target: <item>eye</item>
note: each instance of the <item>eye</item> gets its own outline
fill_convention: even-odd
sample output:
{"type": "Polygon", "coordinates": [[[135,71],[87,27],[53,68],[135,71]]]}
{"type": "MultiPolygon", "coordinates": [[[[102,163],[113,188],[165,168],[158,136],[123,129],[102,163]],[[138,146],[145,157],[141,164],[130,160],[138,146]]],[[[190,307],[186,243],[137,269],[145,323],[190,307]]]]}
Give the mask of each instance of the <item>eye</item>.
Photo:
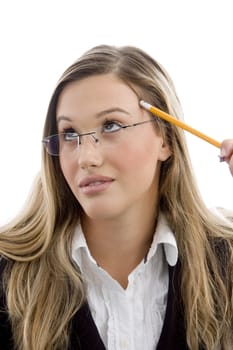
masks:
{"type": "Polygon", "coordinates": [[[64,141],[72,141],[77,140],[78,134],[75,132],[65,132],[64,131],[63,136],[64,141]]]}
{"type": "Polygon", "coordinates": [[[103,127],[102,131],[106,133],[113,133],[121,130],[123,126],[119,123],[115,121],[106,121],[103,126],[103,127]]]}

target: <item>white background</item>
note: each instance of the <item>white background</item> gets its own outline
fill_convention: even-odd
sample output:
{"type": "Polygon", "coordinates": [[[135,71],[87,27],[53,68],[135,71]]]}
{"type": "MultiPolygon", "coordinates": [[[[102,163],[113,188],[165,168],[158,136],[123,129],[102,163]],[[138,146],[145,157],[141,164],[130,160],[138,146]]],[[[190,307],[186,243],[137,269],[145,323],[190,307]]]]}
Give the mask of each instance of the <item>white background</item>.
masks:
{"type": "MultiPolygon", "coordinates": [[[[0,224],[4,223],[16,214],[26,199],[34,177],[40,167],[41,139],[44,120],[49,100],[55,85],[62,72],[85,51],[98,44],[135,45],[145,50],[163,64],[174,80],[184,110],[185,122],[221,142],[225,138],[233,137],[233,92],[232,88],[233,76],[233,20],[232,1],[222,0],[167,0],[155,1],[119,0],[115,1],[107,0],[90,1],[86,0],[38,0],[2,1],[0,3],[0,161],[0,224]]],[[[216,205],[232,208],[233,188],[233,180],[230,175],[226,164],[218,161],[219,149],[187,133],[188,142],[195,173],[205,202],[211,207],[216,205]]]]}

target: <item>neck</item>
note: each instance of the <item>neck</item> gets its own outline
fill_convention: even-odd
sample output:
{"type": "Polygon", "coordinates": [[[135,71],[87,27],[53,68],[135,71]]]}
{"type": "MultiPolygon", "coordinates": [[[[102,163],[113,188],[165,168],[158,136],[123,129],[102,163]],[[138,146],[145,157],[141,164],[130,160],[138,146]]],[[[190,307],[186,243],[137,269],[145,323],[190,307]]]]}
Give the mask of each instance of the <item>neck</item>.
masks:
{"type": "Polygon", "coordinates": [[[139,214],[123,216],[120,218],[112,220],[92,220],[87,217],[83,217],[82,222],[82,226],[90,252],[99,265],[104,269],[125,288],[128,282],[128,276],[144,258],[148,252],[151,245],[155,228],[157,215],[155,211],[148,211],[146,217],[139,214]]]}

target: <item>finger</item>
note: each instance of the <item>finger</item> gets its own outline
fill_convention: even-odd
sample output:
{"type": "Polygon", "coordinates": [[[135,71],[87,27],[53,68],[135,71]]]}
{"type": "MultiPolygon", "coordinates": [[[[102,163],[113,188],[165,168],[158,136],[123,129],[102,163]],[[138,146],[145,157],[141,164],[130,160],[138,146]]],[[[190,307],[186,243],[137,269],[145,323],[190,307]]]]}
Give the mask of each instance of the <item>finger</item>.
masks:
{"type": "Polygon", "coordinates": [[[221,156],[219,156],[225,160],[225,161],[229,162],[231,157],[233,153],[233,139],[228,139],[224,140],[221,144],[221,148],[220,152],[221,156]]]}
{"type": "Polygon", "coordinates": [[[231,157],[228,164],[229,164],[230,171],[233,177],[233,156],[231,156],[231,157]]]}

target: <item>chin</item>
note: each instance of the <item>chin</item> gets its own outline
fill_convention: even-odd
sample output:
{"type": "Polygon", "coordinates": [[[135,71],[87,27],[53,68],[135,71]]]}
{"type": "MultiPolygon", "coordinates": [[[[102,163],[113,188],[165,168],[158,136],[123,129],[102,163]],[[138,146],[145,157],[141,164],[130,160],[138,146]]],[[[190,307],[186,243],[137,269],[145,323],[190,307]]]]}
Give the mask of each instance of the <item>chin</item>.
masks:
{"type": "Polygon", "coordinates": [[[112,213],[100,212],[96,212],[92,211],[94,212],[85,212],[85,215],[91,220],[100,221],[107,220],[111,220],[117,218],[115,217],[117,216],[112,213]]]}
{"type": "Polygon", "coordinates": [[[92,220],[110,220],[115,219],[119,216],[119,212],[116,210],[113,209],[111,205],[105,206],[95,205],[97,206],[87,207],[82,207],[85,216],[92,220]]]}

